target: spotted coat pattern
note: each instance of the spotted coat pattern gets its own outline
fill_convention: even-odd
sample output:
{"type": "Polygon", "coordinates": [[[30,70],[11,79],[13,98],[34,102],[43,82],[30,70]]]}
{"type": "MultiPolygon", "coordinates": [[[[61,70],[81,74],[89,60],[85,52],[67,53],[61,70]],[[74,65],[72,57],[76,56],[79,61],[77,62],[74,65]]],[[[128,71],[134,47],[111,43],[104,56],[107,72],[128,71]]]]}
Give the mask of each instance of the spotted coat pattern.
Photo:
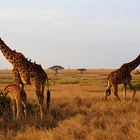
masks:
{"type": "Polygon", "coordinates": [[[118,99],[119,101],[120,99],[120,98],[118,94],[118,85],[120,84],[124,84],[125,90],[125,100],[126,98],[126,86],[128,85],[133,91],[134,92],[131,100],[132,101],[136,92],[134,88],[131,83],[132,78],[131,73],[140,63],[140,54],[136,59],[128,63],[123,64],[120,68],[110,73],[107,80],[107,85],[105,99],[106,101],[108,95],[109,96],[111,93],[111,87],[115,88],[114,89],[114,94],[118,99]]]}
{"type": "Polygon", "coordinates": [[[39,103],[40,107],[40,114],[42,119],[43,117],[43,109],[44,91],[45,85],[47,85],[47,110],[49,109],[50,99],[50,93],[49,89],[48,78],[46,73],[41,66],[37,64],[27,60],[23,54],[19,52],[16,52],[16,50],[12,50],[12,49],[8,47],[2,39],[0,39],[0,49],[3,54],[6,58],[13,66],[12,74],[14,81],[17,85],[22,84],[23,87],[25,83],[26,84],[31,84],[34,89],[38,98],[39,103]]]}

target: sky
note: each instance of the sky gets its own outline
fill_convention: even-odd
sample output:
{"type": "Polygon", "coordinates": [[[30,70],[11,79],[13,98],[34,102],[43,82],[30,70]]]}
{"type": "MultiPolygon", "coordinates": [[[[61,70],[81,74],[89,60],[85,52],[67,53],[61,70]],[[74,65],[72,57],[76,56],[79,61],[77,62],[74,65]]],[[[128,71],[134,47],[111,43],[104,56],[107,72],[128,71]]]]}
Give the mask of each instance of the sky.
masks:
{"type": "MultiPolygon", "coordinates": [[[[37,63],[42,65],[44,69],[48,68],[54,65],[60,65],[66,68],[87,68],[91,69],[106,68],[116,68],[120,67],[124,63],[129,62],[136,58],[140,53],[140,0],[10,0],[0,0],[0,36],[5,43],[12,49],[22,53],[28,58],[37,63]]],[[[12,66],[5,58],[0,51],[0,69],[11,69],[12,66]]]]}

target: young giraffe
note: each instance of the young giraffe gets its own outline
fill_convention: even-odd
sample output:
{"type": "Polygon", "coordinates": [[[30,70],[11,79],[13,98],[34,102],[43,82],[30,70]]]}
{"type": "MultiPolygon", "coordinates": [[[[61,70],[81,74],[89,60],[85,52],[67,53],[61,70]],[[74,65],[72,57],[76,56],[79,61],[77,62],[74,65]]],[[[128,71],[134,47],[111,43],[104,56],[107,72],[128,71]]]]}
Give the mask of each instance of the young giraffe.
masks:
{"type": "Polygon", "coordinates": [[[14,50],[11,50],[0,38],[0,50],[1,50],[3,54],[6,58],[13,66],[12,75],[15,83],[19,85],[21,83],[24,88],[24,84],[31,84],[34,89],[38,98],[39,103],[40,107],[40,112],[41,120],[43,117],[43,107],[44,93],[45,85],[47,85],[47,106],[47,110],[49,110],[50,98],[50,93],[49,89],[48,78],[46,73],[41,66],[35,63],[33,63],[27,60],[23,54],[14,50]],[[47,81],[47,84],[46,83],[47,81]]]}
{"type": "Polygon", "coordinates": [[[108,95],[109,96],[111,93],[111,89],[112,85],[114,89],[114,94],[117,98],[120,102],[121,101],[119,96],[118,93],[118,85],[120,84],[124,84],[125,90],[125,101],[126,99],[126,88],[127,84],[130,88],[131,89],[132,89],[134,93],[133,94],[131,100],[132,101],[136,92],[136,91],[132,85],[130,81],[131,81],[132,78],[131,73],[140,63],[140,54],[136,59],[128,63],[123,64],[120,68],[110,73],[108,77],[107,84],[105,99],[106,101],[108,95]]]}
{"type": "Polygon", "coordinates": [[[24,112],[24,117],[28,116],[25,114],[27,114],[26,111],[27,113],[26,109],[27,101],[27,97],[26,93],[23,88],[24,87],[20,87],[15,84],[9,84],[11,85],[7,85],[2,93],[2,96],[6,96],[9,92],[10,93],[9,95],[11,98],[12,103],[13,117],[15,119],[19,119],[24,112]]]}

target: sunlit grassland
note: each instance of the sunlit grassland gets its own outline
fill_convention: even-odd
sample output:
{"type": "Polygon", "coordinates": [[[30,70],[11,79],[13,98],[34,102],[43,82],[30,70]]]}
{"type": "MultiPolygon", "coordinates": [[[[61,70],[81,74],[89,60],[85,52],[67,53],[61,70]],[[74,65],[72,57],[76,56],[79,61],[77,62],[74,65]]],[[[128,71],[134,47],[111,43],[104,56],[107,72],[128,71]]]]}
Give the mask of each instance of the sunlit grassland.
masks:
{"type": "MultiPolygon", "coordinates": [[[[28,110],[28,118],[18,121],[8,120],[6,119],[7,115],[1,118],[0,123],[0,139],[28,139],[32,139],[65,140],[75,140],[79,139],[92,140],[123,140],[127,139],[129,140],[133,139],[136,140],[140,139],[140,79],[140,75],[132,74],[133,78],[132,83],[136,89],[137,93],[132,104],[128,104],[130,99],[132,95],[132,91],[128,90],[127,95],[127,101],[124,100],[123,91],[123,87],[121,84],[119,87],[119,94],[122,101],[118,102],[113,94],[109,97],[107,102],[104,102],[104,97],[106,86],[106,82],[107,76],[112,70],[99,69],[101,70],[87,70],[84,74],[80,74],[78,70],[69,70],[71,71],[64,70],[60,71],[56,77],[52,70],[47,70],[50,85],[51,93],[51,101],[50,112],[45,114],[44,119],[40,120],[38,117],[38,112],[34,110],[38,110],[38,106],[28,110]]],[[[0,71],[0,89],[3,90],[6,85],[11,83],[12,81],[11,71],[0,71]]],[[[27,93],[29,103],[33,105],[37,103],[36,96],[31,86],[26,85],[25,89],[27,93]]],[[[46,89],[45,91],[45,99],[46,97],[46,89]]]]}

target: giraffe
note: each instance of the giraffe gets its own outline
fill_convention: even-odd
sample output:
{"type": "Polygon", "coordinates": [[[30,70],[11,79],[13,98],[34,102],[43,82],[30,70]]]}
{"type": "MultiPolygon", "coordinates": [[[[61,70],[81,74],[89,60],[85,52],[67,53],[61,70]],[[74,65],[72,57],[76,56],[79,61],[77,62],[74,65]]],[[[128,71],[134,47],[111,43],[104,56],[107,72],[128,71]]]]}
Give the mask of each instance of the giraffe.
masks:
{"type": "Polygon", "coordinates": [[[128,63],[123,64],[120,68],[112,72],[108,75],[107,84],[105,99],[106,101],[107,99],[107,95],[108,97],[111,93],[111,87],[113,87],[114,91],[114,95],[116,96],[119,101],[121,101],[119,96],[118,93],[118,86],[119,84],[123,84],[124,85],[125,93],[125,101],[126,99],[126,89],[127,85],[129,86],[132,91],[133,89],[133,94],[130,102],[132,102],[133,98],[134,98],[136,91],[134,87],[132,86],[131,81],[132,78],[131,73],[140,63],[140,53],[137,58],[132,61],[128,63]]]}
{"type": "Polygon", "coordinates": [[[0,40],[0,49],[3,54],[6,58],[13,66],[12,74],[14,81],[14,83],[18,85],[21,84],[24,88],[24,84],[28,84],[32,86],[36,93],[38,100],[40,108],[40,114],[41,120],[43,117],[43,106],[44,94],[45,84],[47,88],[47,100],[46,98],[47,104],[47,110],[49,110],[50,102],[50,92],[49,88],[48,77],[46,73],[41,66],[35,63],[33,63],[26,58],[25,57],[22,53],[16,51],[9,48],[1,38],[0,40]]]}
{"type": "Polygon", "coordinates": [[[3,93],[2,91],[2,96],[6,96],[9,92],[10,93],[9,95],[11,98],[12,104],[13,118],[15,119],[19,119],[21,117],[21,113],[25,114],[24,115],[25,118],[27,116],[26,109],[27,101],[27,97],[26,93],[23,88],[21,85],[21,87],[16,85],[17,84],[11,84],[9,85],[8,85],[5,87],[3,93]]]}

